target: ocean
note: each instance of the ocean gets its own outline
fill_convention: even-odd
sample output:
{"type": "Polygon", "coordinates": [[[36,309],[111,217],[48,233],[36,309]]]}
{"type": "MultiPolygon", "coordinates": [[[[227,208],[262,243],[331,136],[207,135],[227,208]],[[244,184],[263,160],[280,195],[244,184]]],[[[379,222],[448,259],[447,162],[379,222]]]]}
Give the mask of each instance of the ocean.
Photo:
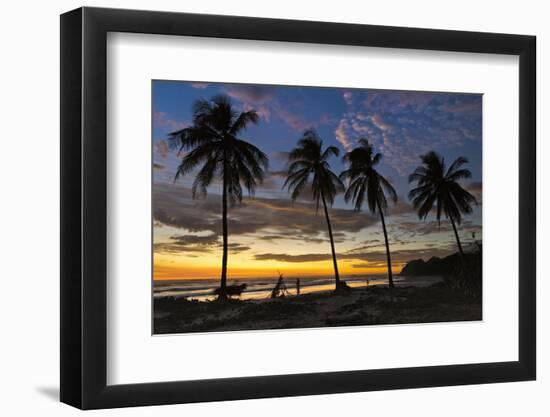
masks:
{"type": "MultiPolygon", "coordinates": [[[[219,279],[207,279],[187,280],[170,280],[154,281],[153,288],[153,294],[154,298],[163,297],[186,298],[190,300],[206,301],[215,299],[214,290],[219,287],[219,279]]],[[[243,278],[241,279],[228,279],[228,285],[238,285],[246,282],[247,286],[239,299],[244,300],[255,300],[269,298],[278,278],[243,278]]],[[[300,277],[300,294],[329,291],[334,289],[334,277],[300,277]]],[[[355,276],[342,278],[350,287],[357,288],[376,285],[387,285],[388,281],[386,275],[372,275],[370,276],[355,276]]],[[[395,276],[393,279],[396,286],[425,286],[430,285],[441,280],[441,277],[434,276],[416,277],[395,276]]],[[[296,295],[296,278],[289,277],[283,280],[287,290],[287,295],[296,295]]]]}

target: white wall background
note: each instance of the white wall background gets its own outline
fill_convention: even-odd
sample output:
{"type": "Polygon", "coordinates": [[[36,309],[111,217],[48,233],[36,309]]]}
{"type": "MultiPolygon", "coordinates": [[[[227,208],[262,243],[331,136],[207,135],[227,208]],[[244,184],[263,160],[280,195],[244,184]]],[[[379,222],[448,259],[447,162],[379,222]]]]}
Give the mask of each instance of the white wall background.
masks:
{"type": "MultiPolygon", "coordinates": [[[[0,246],[2,293],[0,300],[0,316],[2,339],[0,346],[0,409],[4,415],[75,415],[78,411],[57,402],[59,370],[58,351],[59,197],[59,14],[82,5],[79,1],[60,0],[56,2],[7,2],[3,6],[0,23],[2,54],[0,69],[1,160],[0,167],[0,246]]],[[[321,416],[350,415],[422,416],[515,415],[544,416],[549,414],[550,363],[548,359],[550,332],[546,319],[550,314],[550,304],[543,301],[550,296],[550,285],[546,277],[550,270],[544,259],[550,248],[550,220],[540,214],[550,210],[550,193],[544,185],[550,178],[550,164],[542,164],[550,154],[550,146],[542,140],[549,128],[542,116],[550,93],[550,87],[543,73],[549,74],[550,34],[544,2],[534,0],[481,2],[469,0],[450,2],[420,0],[414,1],[360,2],[351,0],[303,2],[292,0],[264,2],[256,0],[206,0],[191,2],[172,0],[88,1],[85,5],[316,20],[531,34],[538,36],[538,156],[539,172],[538,325],[538,381],[534,382],[292,398],[100,411],[96,415],[179,415],[270,416],[312,414],[321,416]]]]}

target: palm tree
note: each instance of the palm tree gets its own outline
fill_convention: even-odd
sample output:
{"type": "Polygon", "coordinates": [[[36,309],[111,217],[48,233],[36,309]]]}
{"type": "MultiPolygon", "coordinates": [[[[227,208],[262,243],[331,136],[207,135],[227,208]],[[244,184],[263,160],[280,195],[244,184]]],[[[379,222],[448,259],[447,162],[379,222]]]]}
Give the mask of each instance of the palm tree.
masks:
{"type": "Polygon", "coordinates": [[[330,157],[339,155],[339,150],[334,146],[329,146],[323,150],[323,142],[314,130],[310,129],[304,132],[297,145],[289,154],[289,164],[287,178],[282,188],[287,187],[294,202],[304,190],[307,184],[311,184],[312,197],[316,204],[316,211],[318,210],[320,202],[322,202],[326,219],[330,240],[335,277],[335,289],[339,291],[343,286],[340,281],[331,224],[327,204],[333,205],[335,196],[340,192],[344,191],[345,187],[341,181],[331,170],[328,161],[330,157]]]}
{"type": "Polygon", "coordinates": [[[367,139],[361,138],[358,140],[359,146],[346,154],[343,161],[349,163],[349,168],[341,173],[340,178],[346,178],[350,181],[344,197],[346,202],[353,201],[355,211],[360,211],[366,198],[370,212],[374,215],[378,210],[382,224],[385,241],[387,259],[388,277],[389,287],[394,288],[391,264],[391,259],[387,232],[384,215],[388,205],[386,195],[395,203],[397,200],[397,195],[393,187],[388,180],[381,175],[375,168],[382,158],[382,154],[378,153],[374,154],[373,149],[367,139]]]}
{"type": "Polygon", "coordinates": [[[228,96],[216,96],[209,100],[197,100],[193,107],[193,120],[191,126],[170,134],[170,138],[179,148],[179,153],[183,150],[189,151],[182,159],[177,169],[174,180],[193,171],[198,169],[192,187],[193,198],[206,196],[208,187],[216,178],[222,182],[222,218],[223,252],[219,297],[220,301],[226,298],[228,247],[228,224],[227,220],[228,202],[235,204],[242,201],[242,186],[248,190],[249,195],[253,194],[258,183],[263,182],[264,172],[268,166],[268,157],[256,147],[238,136],[249,124],[258,122],[258,114],[253,110],[239,113],[235,111],[228,96]]]}
{"type": "Polygon", "coordinates": [[[469,161],[464,157],[458,157],[446,170],[444,158],[435,152],[431,151],[421,156],[422,164],[409,177],[409,183],[417,182],[416,187],[409,192],[409,199],[411,199],[420,219],[425,219],[435,206],[438,224],[440,224],[442,213],[451,222],[461,258],[464,254],[457,230],[456,224],[460,225],[464,214],[470,214],[472,210],[472,204],[477,204],[476,198],[460,186],[458,180],[471,178],[471,172],[467,169],[461,167],[469,161]]]}

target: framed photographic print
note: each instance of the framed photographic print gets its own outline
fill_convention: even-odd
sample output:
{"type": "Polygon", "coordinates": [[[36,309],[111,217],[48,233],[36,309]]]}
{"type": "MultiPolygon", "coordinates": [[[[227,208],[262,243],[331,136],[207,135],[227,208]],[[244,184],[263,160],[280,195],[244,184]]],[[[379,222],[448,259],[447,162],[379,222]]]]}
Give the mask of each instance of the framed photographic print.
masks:
{"type": "Polygon", "coordinates": [[[530,36],[126,10],[83,8],[61,15],[61,185],[62,189],[61,330],[61,401],[85,409],[531,380],[536,376],[535,257],[535,38],[530,36]]]}

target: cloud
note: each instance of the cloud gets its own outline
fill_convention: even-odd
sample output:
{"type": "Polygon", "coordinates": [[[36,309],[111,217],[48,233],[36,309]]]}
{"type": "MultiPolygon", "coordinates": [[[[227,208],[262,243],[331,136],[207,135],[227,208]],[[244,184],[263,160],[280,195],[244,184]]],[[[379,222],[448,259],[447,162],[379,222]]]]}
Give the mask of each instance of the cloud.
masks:
{"type": "MultiPolygon", "coordinates": [[[[154,244],[154,251],[157,253],[165,253],[186,254],[190,252],[193,253],[210,253],[215,251],[219,253],[223,246],[223,245],[219,236],[215,234],[203,235],[196,235],[190,234],[188,235],[177,235],[171,236],[169,242],[158,242],[154,244]]],[[[246,251],[250,249],[250,247],[241,243],[229,242],[228,245],[228,251],[234,254],[246,251]]]]}
{"type": "Polygon", "coordinates": [[[277,105],[273,108],[277,116],[294,130],[298,132],[302,132],[310,128],[314,128],[314,123],[308,121],[303,118],[296,113],[291,112],[284,107],[277,105]]]}
{"type": "Polygon", "coordinates": [[[269,121],[272,113],[269,104],[274,98],[273,88],[270,86],[255,85],[235,84],[229,84],[225,86],[225,91],[227,95],[241,103],[244,111],[255,110],[262,119],[269,121]]]}
{"type": "Polygon", "coordinates": [[[286,178],[287,172],[286,170],[278,170],[276,171],[270,171],[266,172],[264,179],[262,183],[262,190],[278,190],[278,191],[282,190],[282,186],[286,178]]]}
{"type": "Polygon", "coordinates": [[[473,195],[476,199],[478,203],[478,204],[482,204],[482,182],[472,182],[465,186],[465,189],[473,195]]]}
{"type": "Polygon", "coordinates": [[[295,263],[306,262],[310,262],[323,261],[331,259],[331,254],[309,254],[297,255],[283,254],[265,253],[263,254],[258,254],[254,255],[254,260],[268,260],[284,262],[291,262],[295,263]]]}
{"type": "Polygon", "coordinates": [[[273,99],[274,95],[273,88],[270,86],[259,85],[243,84],[229,84],[225,87],[228,95],[233,98],[237,99],[242,102],[255,103],[255,104],[270,101],[273,99]]]}
{"type": "Polygon", "coordinates": [[[208,83],[198,82],[194,82],[196,83],[191,83],[191,86],[196,89],[206,89],[209,85],[208,83]]]}
{"type": "Polygon", "coordinates": [[[371,122],[380,130],[383,132],[389,132],[393,131],[393,130],[392,126],[382,120],[382,116],[379,114],[374,114],[374,115],[370,117],[371,122]]]}
{"type": "Polygon", "coordinates": [[[319,119],[319,124],[324,125],[332,125],[337,123],[338,121],[338,119],[325,114],[322,114],[319,119]]]}
{"type": "Polygon", "coordinates": [[[282,103],[279,98],[275,96],[275,87],[262,85],[229,84],[225,86],[225,90],[228,95],[241,103],[244,110],[249,110],[254,109],[261,118],[269,122],[272,117],[276,117],[285,123],[293,130],[301,133],[308,128],[315,126],[315,123],[307,120],[295,112],[288,108],[292,105],[288,103],[282,103]]]}
{"type": "Polygon", "coordinates": [[[158,140],[154,142],[154,150],[155,152],[160,158],[165,159],[168,155],[169,151],[169,147],[167,142],[164,140],[158,140]]]}
{"type": "Polygon", "coordinates": [[[346,104],[351,105],[353,102],[353,96],[352,92],[348,91],[345,91],[342,95],[343,98],[346,103],[346,104]]]}
{"type": "Polygon", "coordinates": [[[214,234],[204,236],[198,235],[176,235],[169,238],[176,243],[183,246],[196,245],[204,246],[208,246],[218,242],[218,236],[214,234]]]}
{"type": "MultiPolygon", "coordinates": [[[[297,263],[326,261],[332,259],[331,253],[312,253],[295,255],[282,253],[262,253],[254,255],[254,259],[264,261],[268,260],[282,262],[297,263]]],[[[394,263],[401,263],[416,259],[427,257],[430,258],[434,256],[443,257],[453,253],[452,248],[431,248],[425,249],[393,250],[391,254],[394,263]]],[[[379,250],[377,251],[368,251],[358,252],[350,251],[342,253],[337,252],[336,256],[339,261],[349,260],[362,261],[364,265],[372,266],[381,265],[386,265],[386,250],[379,250]]]]}
{"type": "MultiPolygon", "coordinates": [[[[323,214],[316,213],[314,204],[309,202],[297,202],[293,203],[288,199],[248,197],[241,204],[231,208],[229,212],[229,235],[248,235],[260,232],[273,236],[288,236],[297,238],[305,241],[313,239],[326,239],[326,224],[323,214]]],[[[221,197],[211,193],[204,199],[193,200],[189,189],[175,184],[155,184],[153,190],[153,208],[154,220],[164,225],[184,230],[190,233],[208,232],[217,235],[221,234],[221,197]]],[[[354,233],[378,223],[378,217],[365,213],[359,213],[347,209],[331,208],[330,213],[334,235],[338,238],[343,238],[345,232],[354,233]]]]}
{"type": "MultiPolygon", "coordinates": [[[[329,242],[329,238],[326,233],[322,232],[319,233],[319,237],[309,236],[295,236],[284,233],[276,233],[272,232],[268,234],[263,234],[260,236],[255,236],[255,238],[261,240],[270,242],[274,242],[278,240],[292,240],[307,243],[325,243],[329,242]]],[[[335,243],[341,243],[350,238],[344,233],[333,232],[333,238],[335,243]]]]}
{"type": "MultiPolygon", "coordinates": [[[[268,242],[291,240],[305,243],[329,243],[325,219],[322,214],[316,214],[314,204],[303,202],[292,203],[287,199],[250,197],[243,200],[243,204],[230,208],[229,215],[230,252],[235,253],[250,250],[252,245],[234,242],[236,237],[246,237],[268,242]]],[[[188,253],[219,253],[221,242],[221,195],[211,193],[204,199],[193,200],[189,189],[178,184],[155,184],[153,191],[153,212],[156,227],[168,226],[181,230],[166,242],[155,242],[155,252],[188,253]]],[[[439,228],[436,221],[429,222],[398,220],[388,224],[393,261],[398,263],[422,257],[445,256],[455,251],[450,225],[444,220],[439,228]],[[437,247],[429,247],[433,240],[424,242],[424,236],[434,236],[438,241],[437,247]],[[408,249],[407,245],[421,243],[426,245],[420,249],[408,249]],[[442,242],[439,237],[443,232],[448,234],[448,242],[442,242]]],[[[372,238],[362,240],[349,250],[336,253],[340,261],[350,260],[376,262],[385,262],[385,244],[381,235],[379,218],[367,212],[358,212],[348,209],[331,208],[330,212],[334,238],[337,243],[354,241],[358,233],[367,228],[375,228],[368,231],[372,238]]],[[[269,260],[292,263],[325,261],[331,258],[330,252],[299,254],[266,252],[253,254],[256,260],[269,260]]],[[[394,221],[401,216],[409,216],[413,210],[408,203],[403,202],[392,207],[391,216],[394,221]]],[[[481,226],[467,219],[460,228],[461,236],[481,232],[481,226]]]]}
{"type": "Polygon", "coordinates": [[[184,128],[189,125],[187,122],[170,118],[166,112],[157,111],[153,111],[153,123],[154,127],[161,129],[167,132],[167,133],[179,130],[184,128]]]}
{"type": "MultiPolygon", "coordinates": [[[[401,234],[396,236],[406,235],[411,238],[441,234],[450,234],[454,232],[449,222],[443,217],[440,225],[436,220],[430,221],[403,221],[390,226],[391,231],[401,234]]],[[[459,229],[459,234],[465,234],[478,233],[482,231],[482,226],[470,220],[464,220],[459,229]]]]}
{"type": "Polygon", "coordinates": [[[384,154],[384,163],[391,167],[401,176],[407,176],[418,164],[418,156],[432,149],[451,148],[461,148],[472,142],[479,142],[481,138],[481,118],[482,114],[481,95],[465,94],[408,92],[392,91],[353,91],[353,103],[349,104],[347,111],[342,117],[335,131],[336,138],[347,151],[358,137],[365,137],[374,145],[375,150],[384,154]]]}
{"type": "Polygon", "coordinates": [[[339,123],[334,133],[337,140],[343,147],[346,151],[350,151],[352,147],[351,141],[347,133],[348,128],[349,130],[350,124],[346,118],[342,118],[339,123]]]}

